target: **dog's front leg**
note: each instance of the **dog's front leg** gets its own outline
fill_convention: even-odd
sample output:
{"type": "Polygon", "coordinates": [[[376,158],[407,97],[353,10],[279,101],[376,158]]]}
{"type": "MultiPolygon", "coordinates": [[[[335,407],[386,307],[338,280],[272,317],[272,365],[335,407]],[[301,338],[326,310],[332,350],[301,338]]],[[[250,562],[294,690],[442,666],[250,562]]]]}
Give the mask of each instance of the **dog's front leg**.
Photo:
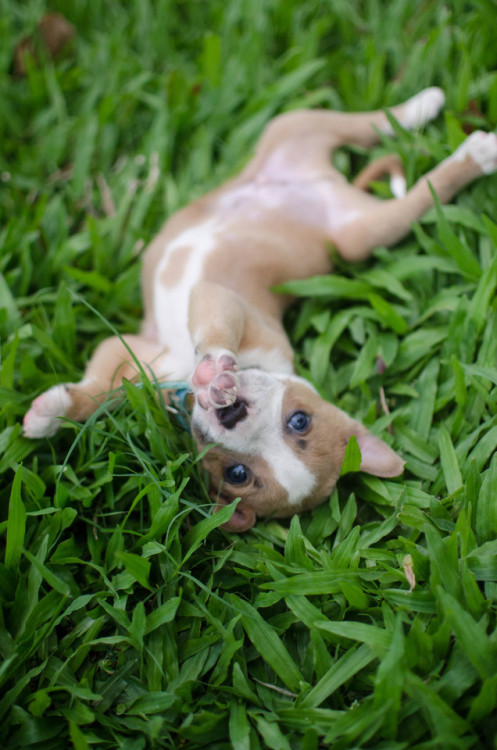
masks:
{"type": "Polygon", "coordinates": [[[196,367],[192,377],[192,383],[198,403],[205,409],[228,407],[235,401],[238,389],[237,364],[237,355],[245,330],[247,315],[246,305],[243,299],[233,291],[225,287],[211,282],[201,281],[192,290],[189,307],[189,330],[195,348],[196,360],[196,367]]]}

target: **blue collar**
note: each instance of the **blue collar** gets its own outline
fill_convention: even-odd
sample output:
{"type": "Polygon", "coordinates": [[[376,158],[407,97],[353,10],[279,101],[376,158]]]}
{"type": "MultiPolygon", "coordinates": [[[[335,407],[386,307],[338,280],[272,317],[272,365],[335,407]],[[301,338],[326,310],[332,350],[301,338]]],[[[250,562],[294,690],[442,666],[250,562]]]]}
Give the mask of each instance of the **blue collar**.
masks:
{"type": "Polygon", "coordinates": [[[169,401],[169,410],[171,410],[175,419],[182,428],[189,432],[191,431],[190,424],[190,418],[191,408],[189,408],[187,401],[188,396],[192,394],[189,384],[185,381],[169,381],[156,384],[159,389],[169,391],[168,397],[169,401]]]}

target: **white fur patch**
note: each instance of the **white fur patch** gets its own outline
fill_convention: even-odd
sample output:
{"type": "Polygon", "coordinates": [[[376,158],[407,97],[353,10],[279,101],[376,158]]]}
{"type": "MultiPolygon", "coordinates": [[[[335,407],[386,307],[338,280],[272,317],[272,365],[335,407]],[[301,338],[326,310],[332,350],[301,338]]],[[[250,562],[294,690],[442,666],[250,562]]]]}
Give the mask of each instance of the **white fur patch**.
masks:
{"type": "MultiPolygon", "coordinates": [[[[409,130],[418,128],[436,117],[445,103],[445,95],[442,89],[437,87],[431,87],[423,90],[405,102],[401,108],[399,113],[393,112],[402,126],[409,130]]],[[[393,130],[389,122],[381,129],[386,135],[393,135],[393,130]]]]}
{"type": "Polygon", "coordinates": [[[293,371],[293,364],[279,349],[275,348],[270,350],[266,350],[260,347],[245,350],[239,354],[238,361],[241,368],[245,369],[253,367],[260,367],[269,372],[280,373],[286,373],[291,374],[293,371]]]}
{"type": "Polygon", "coordinates": [[[392,175],[390,182],[390,188],[393,195],[396,199],[402,199],[406,194],[406,180],[403,176],[399,175],[392,175]]]}
{"type": "MultiPolygon", "coordinates": [[[[326,227],[331,233],[358,216],[358,211],[350,208],[348,196],[343,192],[349,187],[343,175],[336,173],[333,181],[314,173],[314,166],[308,175],[303,165],[296,168],[291,154],[286,154],[287,163],[280,162],[281,173],[272,173],[247,184],[241,185],[220,196],[217,207],[222,210],[227,221],[236,221],[239,216],[253,224],[256,232],[260,219],[272,213],[280,213],[282,218],[290,217],[294,220],[306,225],[321,228],[326,227]]],[[[267,163],[265,170],[269,169],[271,165],[267,163]]],[[[269,161],[273,160],[274,154],[269,161]]]]}
{"type": "Polygon", "coordinates": [[[430,87],[420,92],[407,101],[405,105],[405,109],[400,119],[401,124],[406,128],[411,129],[418,128],[436,117],[443,106],[445,102],[445,95],[442,89],[435,87],[430,87]]]}
{"type": "Polygon", "coordinates": [[[318,183],[319,188],[318,193],[324,203],[326,211],[325,220],[325,225],[327,230],[331,236],[344,226],[352,222],[360,215],[360,211],[354,207],[354,200],[353,195],[356,191],[345,181],[332,181],[324,180],[318,183]]]}
{"type": "Polygon", "coordinates": [[[24,417],[24,432],[25,436],[33,439],[53,436],[61,426],[60,417],[64,417],[71,405],[71,397],[64,385],[57,385],[49,389],[34,400],[29,410],[24,417]]]}
{"type": "Polygon", "coordinates": [[[315,485],[316,479],[304,463],[299,459],[287,444],[283,436],[281,423],[282,405],[285,387],[280,391],[276,406],[279,417],[273,439],[269,440],[262,455],[271,467],[276,479],[287,492],[289,505],[294,506],[300,504],[302,500],[310,495],[315,485]]]}
{"type": "Polygon", "coordinates": [[[194,350],[188,328],[188,310],[191,290],[202,277],[205,260],[215,246],[216,228],[219,224],[217,219],[211,219],[184,231],[169,244],[156,270],[154,283],[155,317],[159,341],[168,346],[169,352],[159,361],[154,369],[175,379],[183,379],[190,376],[194,367],[194,350]],[[165,288],[161,282],[163,274],[167,272],[167,266],[176,260],[175,255],[187,249],[191,249],[185,272],[174,288],[165,288]]]}
{"type": "Polygon", "coordinates": [[[314,393],[316,394],[318,393],[316,389],[309,381],[304,378],[299,376],[292,373],[288,375],[284,374],[277,376],[280,380],[285,381],[289,381],[294,382],[306,387],[314,393]]]}
{"type": "Polygon", "coordinates": [[[478,164],[483,174],[491,174],[497,170],[497,136],[494,132],[475,131],[461,144],[450,158],[455,161],[464,161],[468,155],[478,164]]]}
{"type": "Polygon", "coordinates": [[[301,166],[296,172],[292,157],[288,153],[286,165],[281,161],[281,172],[261,177],[247,184],[240,185],[221,195],[218,201],[218,206],[223,212],[228,220],[236,219],[240,215],[254,224],[256,230],[258,221],[272,212],[280,213],[283,218],[289,216],[311,226],[322,226],[326,218],[328,207],[321,188],[324,181],[306,175],[301,166]]]}

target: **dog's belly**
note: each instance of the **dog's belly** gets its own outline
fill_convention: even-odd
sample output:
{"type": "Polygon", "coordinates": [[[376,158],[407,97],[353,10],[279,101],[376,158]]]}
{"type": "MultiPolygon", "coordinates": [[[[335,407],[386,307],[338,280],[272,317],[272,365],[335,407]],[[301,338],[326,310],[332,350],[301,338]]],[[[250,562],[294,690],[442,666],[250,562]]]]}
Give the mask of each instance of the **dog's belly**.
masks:
{"type": "Polygon", "coordinates": [[[271,213],[281,214],[285,218],[289,217],[294,221],[331,233],[345,223],[353,219],[357,212],[348,199],[348,185],[345,180],[318,179],[281,181],[262,179],[239,185],[218,197],[216,210],[233,220],[238,213],[248,220],[257,221],[271,213]]]}

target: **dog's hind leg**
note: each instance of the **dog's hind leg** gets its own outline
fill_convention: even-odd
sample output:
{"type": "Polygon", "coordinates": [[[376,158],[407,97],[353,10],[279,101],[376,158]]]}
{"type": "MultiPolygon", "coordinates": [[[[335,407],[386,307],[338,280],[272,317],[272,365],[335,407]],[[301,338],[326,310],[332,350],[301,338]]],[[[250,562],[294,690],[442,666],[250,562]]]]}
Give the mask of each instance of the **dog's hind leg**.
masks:
{"type": "Polygon", "coordinates": [[[137,335],[126,335],[121,338],[113,337],[106,339],[98,346],[88,364],[83,378],[80,382],[56,385],[43,393],[34,400],[24,419],[24,434],[30,438],[50,437],[56,433],[63,424],[62,417],[77,421],[84,420],[96,411],[100,404],[106,400],[110,391],[119,386],[123,379],[136,380],[139,376],[141,366],[148,373],[154,372],[159,378],[158,366],[164,353],[164,346],[137,335]]]}
{"type": "Polygon", "coordinates": [[[391,154],[378,158],[363,169],[354,179],[353,186],[363,191],[367,191],[373,181],[378,179],[386,175],[390,176],[390,187],[393,195],[397,198],[404,197],[406,190],[406,181],[403,166],[399,157],[395,154],[391,154]]]}
{"type": "MultiPolygon", "coordinates": [[[[393,134],[391,125],[384,111],[350,113],[322,110],[296,110],[275,117],[267,126],[258,143],[255,155],[244,171],[243,176],[247,179],[286,179],[298,173],[309,178],[326,176],[326,168],[331,169],[329,158],[331,149],[348,144],[369,148],[379,141],[378,133],[393,134]]],[[[414,129],[435,118],[444,104],[445,98],[442,89],[434,87],[424,90],[402,104],[388,109],[405,129],[414,129]]]]}
{"type": "Polygon", "coordinates": [[[497,171],[497,134],[476,131],[466,139],[456,151],[431,171],[422,177],[404,197],[386,201],[376,200],[372,201],[352,219],[339,228],[331,239],[345,259],[354,261],[366,258],[374,248],[382,245],[391,246],[409,232],[412,223],[420,218],[433,204],[433,197],[430,188],[430,184],[442,203],[447,203],[466,185],[478,178],[497,171]]]}

